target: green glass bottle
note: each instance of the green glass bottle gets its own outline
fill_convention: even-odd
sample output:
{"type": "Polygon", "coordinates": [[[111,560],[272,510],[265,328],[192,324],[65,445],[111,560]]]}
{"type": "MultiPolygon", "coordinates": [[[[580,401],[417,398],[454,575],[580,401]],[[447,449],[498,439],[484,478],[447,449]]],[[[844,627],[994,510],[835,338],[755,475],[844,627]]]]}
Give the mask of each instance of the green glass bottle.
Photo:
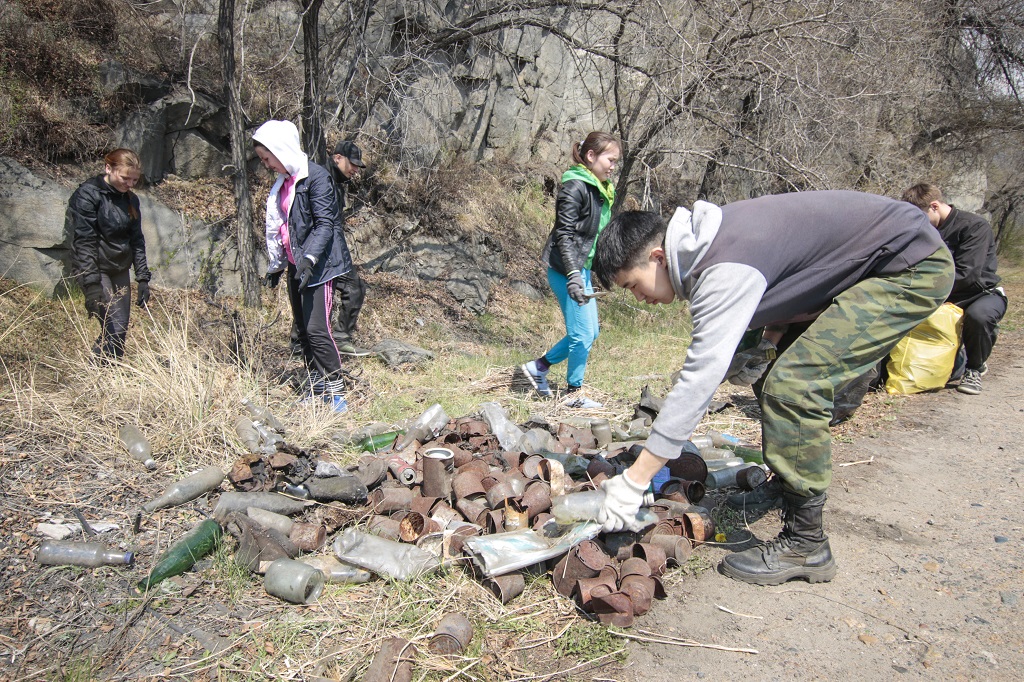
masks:
{"type": "Polygon", "coordinates": [[[206,519],[190,531],[180,540],[163,553],[147,578],[138,583],[139,590],[144,592],[166,579],[189,570],[199,559],[212,551],[216,546],[223,532],[220,525],[214,519],[206,519]]]}
{"type": "Polygon", "coordinates": [[[396,430],[377,435],[369,436],[359,441],[358,446],[360,450],[374,453],[387,448],[392,445],[399,436],[405,432],[401,430],[396,430]]]}

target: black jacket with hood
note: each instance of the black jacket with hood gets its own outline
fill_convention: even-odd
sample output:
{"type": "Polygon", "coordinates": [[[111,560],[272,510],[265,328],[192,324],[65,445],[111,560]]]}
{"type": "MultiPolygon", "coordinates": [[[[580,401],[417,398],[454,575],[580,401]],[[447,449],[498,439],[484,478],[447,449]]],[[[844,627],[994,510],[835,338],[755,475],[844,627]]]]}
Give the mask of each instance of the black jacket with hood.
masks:
{"type": "MultiPolygon", "coordinates": [[[[344,235],[335,187],[328,169],[310,161],[300,149],[298,131],[290,121],[271,121],[265,123],[254,133],[253,139],[273,153],[295,179],[293,198],[289,207],[287,219],[290,248],[296,259],[309,256],[315,261],[309,286],[316,286],[339,277],[352,269],[352,260],[344,235]]],[[[287,266],[280,230],[279,194],[286,176],[279,174],[268,198],[266,234],[269,259],[268,272],[280,271],[287,266]]]]}
{"type": "Polygon", "coordinates": [[[65,230],[72,232],[72,272],[81,287],[100,282],[100,273],[123,272],[134,265],[136,282],[147,282],[152,278],[147,264],[145,240],[142,232],[139,198],[133,192],[120,192],[108,184],[101,175],[87,180],[79,186],[70,198],[65,217],[65,230]]]}

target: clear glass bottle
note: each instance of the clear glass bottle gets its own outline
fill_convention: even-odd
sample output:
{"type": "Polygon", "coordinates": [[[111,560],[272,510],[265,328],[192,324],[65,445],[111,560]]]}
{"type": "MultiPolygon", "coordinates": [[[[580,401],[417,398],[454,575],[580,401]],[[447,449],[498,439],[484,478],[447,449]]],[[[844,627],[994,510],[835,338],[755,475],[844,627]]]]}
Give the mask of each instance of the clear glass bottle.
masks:
{"type": "Polygon", "coordinates": [[[36,553],[36,561],[41,564],[52,565],[73,565],[91,567],[97,567],[107,565],[130,565],[134,559],[134,553],[107,548],[103,543],[48,540],[42,543],[36,553]]]}
{"type": "Polygon", "coordinates": [[[253,421],[249,417],[241,416],[235,421],[235,432],[244,446],[248,449],[250,453],[256,453],[260,452],[260,436],[255,427],[253,421]]]}
{"type": "Polygon", "coordinates": [[[420,415],[407,430],[405,434],[397,438],[393,447],[394,451],[402,451],[414,441],[424,442],[435,436],[439,431],[447,425],[450,419],[440,404],[435,403],[420,415]]]}
{"type": "Polygon", "coordinates": [[[248,410],[255,420],[280,433],[284,433],[285,429],[278,419],[270,412],[269,408],[255,404],[247,398],[243,398],[241,402],[248,410]]]}
{"type": "Polygon", "coordinates": [[[119,437],[131,456],[136,460],[143,464],[147,469],[152,470],[157,469],[157,463],[152,456],[152,451],[149,443],[137,427],[131,424],[125,424],[119,430],[119,437]]]}
{"type": "Polygon", "coordinates": [[[212,466],[204,469],[183,479],[174,482],[166,488],[161,496],[143,505],[142,509],[147,513],[167,507],[182,504],[192,500],[218,487],[224,478],[224,472],[218,467],[212,466]]]}

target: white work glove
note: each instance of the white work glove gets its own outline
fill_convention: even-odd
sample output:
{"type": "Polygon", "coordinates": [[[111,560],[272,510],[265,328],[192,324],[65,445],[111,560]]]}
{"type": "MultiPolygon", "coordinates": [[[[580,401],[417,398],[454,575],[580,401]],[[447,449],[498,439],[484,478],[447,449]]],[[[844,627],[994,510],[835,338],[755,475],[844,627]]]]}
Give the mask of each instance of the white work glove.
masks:
{"type": "Polygon", "coordinates": [[[770,362],[776,358],[777,348],[775,344],[766,339],[762,339],[756,347],[736,353],[733,358],[725,378],[732,384],[749,386],[756,382],[766,371],[770,362]]]}
{"type": "Polygon", "coordinates": [[[603,482],[601,486],[605,493],[604,505],[597,515],[597,521],[603,525],[603,530],[607,532],[615,532],[627,529],[638,532],[643,526],[636,518],[643,501],[648,486],[638,484],[630,479],[627,472],[623,473],[603,482]]]}

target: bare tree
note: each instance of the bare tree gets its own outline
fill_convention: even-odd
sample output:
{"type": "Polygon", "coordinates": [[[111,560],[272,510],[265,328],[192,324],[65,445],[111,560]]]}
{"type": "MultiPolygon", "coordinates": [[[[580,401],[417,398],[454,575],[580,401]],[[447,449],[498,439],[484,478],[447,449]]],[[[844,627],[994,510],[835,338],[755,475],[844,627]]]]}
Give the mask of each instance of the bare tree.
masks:
{"type": "Polygon", "coordinates": [[[229,113],[233,187],[236,205],[235,225],[239,268],[241,275],[244,302],[247,307],[259,306],[261,298],[261,284],[257,266],[260,243],[253,228],[253,213],[249,185],[246,154],[245,121],[238,91],[238,79],[236,73],[234,32],[235,0],[219,0],[218,34],[220,39],[225,98],[229,113]]]}

